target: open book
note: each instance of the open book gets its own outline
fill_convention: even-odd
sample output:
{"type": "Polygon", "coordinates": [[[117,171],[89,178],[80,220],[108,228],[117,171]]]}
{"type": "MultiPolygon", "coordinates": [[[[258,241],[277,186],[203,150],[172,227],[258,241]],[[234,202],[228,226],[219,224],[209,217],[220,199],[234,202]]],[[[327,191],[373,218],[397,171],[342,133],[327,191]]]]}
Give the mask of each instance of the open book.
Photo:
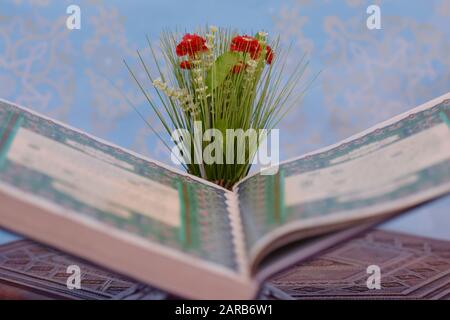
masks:
{"type": "Polygon", "coordinates": [[[252,174],[234,187],[232,192],[96,138],[6,101],[0,101],[0,226],[56,247],[137,279],[189,298],[253,298],[263,280],[301,258],[310,255],[402,210],[439,196],[450,191],[450,97],[449,93],[337,144],[280,164],[277,175],[252,174]]]}

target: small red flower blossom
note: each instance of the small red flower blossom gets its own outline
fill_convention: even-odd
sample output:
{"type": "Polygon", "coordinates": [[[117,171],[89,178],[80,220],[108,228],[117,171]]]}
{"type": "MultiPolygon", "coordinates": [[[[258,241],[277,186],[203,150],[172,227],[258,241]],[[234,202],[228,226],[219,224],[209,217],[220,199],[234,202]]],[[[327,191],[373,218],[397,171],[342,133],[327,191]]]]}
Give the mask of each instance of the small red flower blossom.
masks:
{"type": "Polygon", "coordinates": [[[232,73],[235,74],[240,73],[243,69],[244,71],[245,65],[241,62],[237,63],[239,64],[234,65],[232,69],[232,73]]]}
{"type": "Polygon", "coordinates": [[[176,54],[179,56],[183,56],[187,55],[187,54],[191,56],[199,52],[208,50],[206,46],[206,40],[202,37],[196,34],[185,34],[180,43],[176,46],[176,54]]]}
{"type": "Polygon", "coordinates": [[[265,59],[267,64],[271,64],[274,56],[272,48],[268,45],[266,47],[266,54],[265,59]]]}
{"type": "Polygon", "coordinates": [[[261,52],[261,47],[258,40],[252,37],[245,35],[243,36],[237,36],[233,38],[231,42],[230,49],[232,51],[249,53],[252,59],[257,59],[259,56],[261,52]]]}
{"type": "Polygon", "coordinates": [[[180,64],[180,68],[183,69],[191,69],[191,64],[190,62],[185,60],[186,61],[181,61],[180,64]]]}

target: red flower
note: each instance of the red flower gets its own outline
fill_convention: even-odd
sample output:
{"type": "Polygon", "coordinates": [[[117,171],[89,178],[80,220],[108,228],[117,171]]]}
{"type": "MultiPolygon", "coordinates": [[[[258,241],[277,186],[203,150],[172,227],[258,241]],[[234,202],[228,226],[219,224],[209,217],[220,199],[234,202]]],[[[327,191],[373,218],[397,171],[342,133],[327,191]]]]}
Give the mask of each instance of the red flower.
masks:
{"type": "Polygon", "coordinates": [[[274,56],[273,51],[271,47],[267,45],[266,48],[266,57],[265,55],[266,62],[267,64],[271,64],[274,56]]]}
{"type": "Polygon", "coordinates": [[[191,69],[191,63],[188,61],[181,61],[180,66],[181,69],[191,69]]]}
{"type": "Polygon", "coordinates": [[[179,56],[183,56],[188,54],[191,56],[199,52],[208,50],[206,46],[206,40],[202,37],[196,34],[185,34],[180,43],[176,46],[176,54],[179,56]]]}
{"type": "Polygon", "coordinates": [[[259,56],[261,52],[261,47],[258,40],[252,37],[245,35],[243,36],[237,36],[233,38],[231,42],[230,49],[232,51],[243,52],[250,53],[251,58],[256,60],[259,56]]]}
{"type": "Polygon", "coordinates": [[[234,65],[232,69],[232,73],[235,74],[240,73],[245,67],[245,65],[241,62],[237,63],[239,64],[234,65]]]}

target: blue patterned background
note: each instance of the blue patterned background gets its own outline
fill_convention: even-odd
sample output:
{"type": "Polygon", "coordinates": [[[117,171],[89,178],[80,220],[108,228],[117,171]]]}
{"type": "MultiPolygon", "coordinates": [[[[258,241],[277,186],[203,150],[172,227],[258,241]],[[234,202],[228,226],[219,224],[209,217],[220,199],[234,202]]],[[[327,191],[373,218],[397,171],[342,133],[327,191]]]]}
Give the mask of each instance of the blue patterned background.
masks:
{"type": "MultiPolygon", "coordinates": [[[[277,1],[261,0],[231,1],[117,0],[0,0],[0,97],[16,102],[125,147],[170,164],[168,152],[130,108],[120,92],[124,93],[135,103],[145,109],[142,96],[131,80],[122,62],[123,57],[137,68],[136,49],[145,49],[145,33],[156,45],[160,31],[164,28],[192,30],[206,23],[235,27],[249,33],[265,29],[271,36],[280,35],[283,46],[293,45],[293,62],[306,51],[311,62],[310,75],[322,72],[308,93],[303,104],[296,109],[280,124],[282,148],[281,158],[286,159],[337,141],[444,93],[450,91],[450,1],[362,0],[293,0],[277,1]],[[375,3],[381,7],[382,30],[369,30],[366,26],[366,7],[375,3]],[[66,9],[72,3],[81,7],[81,30],[68,30],[65,25],[67,17],[66,9]]],[[[422,227],[430,224],[450,226],[450,198],[448,197],[426,209],[437,213],[422,214],[422,227]],[[437,216],[446,223],[431,222],[437,216]]],[[[417,228],[417,219],[400,223],[405,230],[417,228]]],[[[435,235],[450,238],[450,231],[431,231],[435,235]]],[[[158,127],[155,118],[148,118],[152,122],[158,127]]]]}

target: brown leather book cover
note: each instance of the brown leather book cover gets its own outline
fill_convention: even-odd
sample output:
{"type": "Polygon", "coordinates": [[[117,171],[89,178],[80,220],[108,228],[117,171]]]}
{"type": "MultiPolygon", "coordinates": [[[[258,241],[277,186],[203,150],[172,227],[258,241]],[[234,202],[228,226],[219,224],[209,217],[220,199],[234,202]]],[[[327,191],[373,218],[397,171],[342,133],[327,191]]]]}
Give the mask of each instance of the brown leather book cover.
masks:
{"type": "Polygon", "coordinates": [[[374,230],[352,240],[334,247],[311,259],[293,266],[287,271],[274,277],[271,282],[276,287],[296,299],[450,299],[450,241],[443,241],[379,230],[374,230]],[[369,276],[366,269],[370,265],[379,265],[381,272],[381,289],[369,289],[366,283],[369,276]]]}
{"type": "MultiPolygon", "coordinates": [[[[361,236],[334,247],[313,258],[295,265],[286,271],[276,276],[265,286],[260,295],[261,299],[450,299],[450,242],[379,230],[373,230],[361,236]],[[366,287],[367,276],[366,267],[374,264],[381,266],[381,290],[371,290],[366,287]]],[[[20,240],[0,246],[0,298],[5,299],[169,299],[175,297],[170,294],[108,271],[76,258],[29,240],[20,240]],[[68,265],[79,265],[82,271],[81,280],[81,289],[67,289],[66,282],[69,275],[66,271],[68,265]]]]}
{"type": "Polygon", "coordinates": [[[18,240],[0,246],[0,298],[5,299],[131,299],[164,299],[168,297],[167,293],[139,283],[130,279],[95,266],[82,260],[29,240],[18,240]],[[81,289],[68,289],[67,284],[68,277],[72,274],[66,273],[69,265],[76,265],[80,267],[81,273],[81,289]]]}

